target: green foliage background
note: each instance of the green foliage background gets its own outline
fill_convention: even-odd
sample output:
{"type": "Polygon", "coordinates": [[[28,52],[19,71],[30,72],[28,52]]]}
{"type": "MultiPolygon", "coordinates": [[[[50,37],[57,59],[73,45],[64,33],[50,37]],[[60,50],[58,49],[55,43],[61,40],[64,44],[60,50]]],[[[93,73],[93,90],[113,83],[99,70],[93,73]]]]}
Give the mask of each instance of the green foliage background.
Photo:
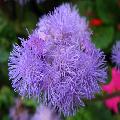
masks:
{"type": "MultiPolygon", "coordinates": [[[[95,18],[101,19],[104,23],[100,26],[91,26],[91,28],[93,32],[92,38],[94,43],[95,43],[97,48],[100,48],[105,52],[106,56],[107,61],[108,59],[109,70],[110,72],[112,65],[110,60],[111,54],[111,48],[115,41],[120,39],[120,0],[47,0],[43,3],[37,4],[33,1],[30,2],[23,6],[19,5],[19,4],[12,0],[5,2],[2,0],[0,2],[0,120],[9,120],[9,110],[10,108],[13,104],[15,97],[19,97],[18,96],[13,90],[11,87],[11,83],[8,79],[8,69],[7,65],[8,59],[9,54],[12,49],[12,44],[16,42],[19,44],[19,42],[18,37],[22,37],[27,38],[28,34],[26,30],[26,27],[30,33],[36,26],[36,24],[39,18],[40,17],[45,14],[52,10],[57,6],[63,3],[64,2],[70,2],[76,5],[79,11],[80,15],[85,16],[86,16],[88,21],[89,21],[95,18]]],[[[85,101],[86,103],[86,107],[80,109],[75,116],[66,118],[63,119],[67,120],[120,120],[120,114],[116,114],[106,108],[103,100],[99,100],[99,95],[96,100],[90,101],[85,101]]],[[[24,100],[23,102],[25,106],[26,106],[30,109],[34,109],[35,110],[37,103],[32,100],[24,100]]],[[[110,74],[109,76],[109,82],[111,79],[110,74]]]]}

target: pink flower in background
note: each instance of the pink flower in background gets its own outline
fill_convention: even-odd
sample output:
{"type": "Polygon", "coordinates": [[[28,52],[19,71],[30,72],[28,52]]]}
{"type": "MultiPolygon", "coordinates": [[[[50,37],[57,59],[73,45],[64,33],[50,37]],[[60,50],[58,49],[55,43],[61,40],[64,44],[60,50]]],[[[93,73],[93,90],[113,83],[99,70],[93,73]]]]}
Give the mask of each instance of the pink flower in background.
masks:
{"type": "MultiPolygon", "coordinates": [[[[116,91],[120,90],[120,71],[119,71],[115,68],[113,68],[112,71],[112,79],[110,83],[106,85],[104,85],[103,84],[102,89],[109,94],[114,93],[116,91]]],[[[118,96],[116,97],[105,100],[105,104],[108,108],[112,110],[116,113],[120,112],[118,110],[118,103],[120,103],[120,97],[118,96]]]]}
{"type": "Polygon", "coordinates": [[[116,113],[118,113],[119,112],[118,107],[118,103],[120,103],[120,97],[113,97],[115,98],[107,99],[105,102],[105,106],[106,104],[107,108],[112,110],[116,113]]]}
{"type": "Polygon", "coordinates": [[[115,92],[117,90],[120,90],[120,71],[115,68],[113,68],[112,71],[112,80],[114,84],[115,88],[115,92]]]}

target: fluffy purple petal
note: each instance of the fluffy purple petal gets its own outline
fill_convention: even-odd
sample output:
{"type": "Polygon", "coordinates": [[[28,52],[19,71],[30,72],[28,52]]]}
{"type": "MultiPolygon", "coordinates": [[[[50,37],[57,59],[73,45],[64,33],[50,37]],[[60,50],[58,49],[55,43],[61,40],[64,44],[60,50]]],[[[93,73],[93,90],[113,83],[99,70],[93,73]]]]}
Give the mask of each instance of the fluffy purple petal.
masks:
{"type": "Polygon", "coordinates": [[[116,68],[120,68],[120,41],[116,42],[117,43],[113,46],[112,53],[112,62],[116,64],[115,65],[118,67],[116,68]]]}

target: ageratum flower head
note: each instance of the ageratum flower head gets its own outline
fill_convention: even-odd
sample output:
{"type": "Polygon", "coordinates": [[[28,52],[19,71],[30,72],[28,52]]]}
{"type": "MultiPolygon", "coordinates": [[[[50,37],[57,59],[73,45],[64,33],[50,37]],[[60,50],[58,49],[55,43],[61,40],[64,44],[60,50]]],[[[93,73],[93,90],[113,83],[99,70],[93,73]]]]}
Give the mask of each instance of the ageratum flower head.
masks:
{"type": "Polygon", "coordinates": [[[117,68],[120,68],[120,41],[116,42],[117,43],[113,46],[112,53],[112,62],[116,64],[117,68]]]}
{"type": "Polygon", "coordinates": [[[52,12],[47,15],[45,15],[41,18],[40,19],[37,25],[36,35],[37,33],[41,39],[42,37],[45,40],[64,41],[63,40],[69,45],[73,45],[72,44],[76,45],[81,44],[81,48],[83,48],[85,45],[88,49],[86,50],[89,50],[90,46],[91,38],[90,36],[92,32],[90,30],[88,27],[88,24],[85,17],[81,17],[76,9],[76,8],[69,4],[63,4],[55,9],[54,12],[52,12]]]}
{"type": "Polygon", "coordinates": [[[18,44],[14,45],[13,51],[10,54],[8,66],[9,66],[9,77],[12,81],[12,86],[20,95],[29,97],[33,97],[37,98],[40,96],[41,92],[44,87],[47,87],[47,82],[49,82],[45,80],[44,79],[45,79],[49,80],[50,76],[51,76],[53,71],[52,70],[50,65],[48,64],[46,65],[42,59],[43,59],[43,57],[42,53],[44,53],[43,49],[42,48],[44,44],[43,40],[42,40],[38,38],[33,35],[31,36],[30,36],[28,40],[24,41],[23,39],[21,42],[21,46],[17,45],[18,44]],[[44,86],[43,84],[43,80],[44,80],[44,82],[44,86]]]}
{"type": "Polygon", "coordinates": [[[38,98],[43,102],[48,105],[52,106],[57,109],[60,113],[62,112],[66,115],[71,115],[75,113],[78,107],[84,106],[83,99],[92,99],[96,93],[99,93],[101,89],[98,83],[105,82],[106,76],[107,76],[106,72],[105,61],[104,62],[105,57],[103,53],[92,44],[90,36],[91,33],[88,29],[85,19],[81,18],[75,10],[75,8],[71,8],[69,4],[63,4],[63,5],[55,9],[54,13],[44,17],[40,23],[40,25],[26,41],[22,40],[21,42],[21,46],[15,44],[13,50],[11,53],[9,59],[9,77],[12,81],[12,84],[15,90],[23,96],[38,98]],[[54,20],[56,25],[53,25],[53,21],[48,20],[54,20]],[[77,23],[75,23],[75,15],[77,23]]]}
{"type": "Polygon", "coordinates": [[[104,56],[102,52],[93,48],[91,49],[91,53],[85,53],[84,51],[80,50],[74,46],[68,48],[64,48],[62,45],[62,47],[57,49],[50,53],[52,53],[49,58],[53,58],[52,66],[54,67],[59,74],[59,79],[55,80],[52,81],[54,82],[50,85],[48,93],[48,99],[52,105],[58,107],[60,112],[62,111],[66,116],[70,115],[75,113],[75,112],[79,106],[84,106],[83,99],[92,99],[96,93],[99,93],[101,89],[100,88],[99,83],[104,81],[107,75],[106,72],[104,65],[104,56]]]}

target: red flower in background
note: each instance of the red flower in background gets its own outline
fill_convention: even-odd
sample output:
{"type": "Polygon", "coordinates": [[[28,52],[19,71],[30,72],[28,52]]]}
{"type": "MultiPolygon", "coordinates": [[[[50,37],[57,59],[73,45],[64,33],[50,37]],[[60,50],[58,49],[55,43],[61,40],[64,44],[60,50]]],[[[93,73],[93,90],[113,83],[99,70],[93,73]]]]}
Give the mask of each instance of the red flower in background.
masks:
{"type": "MultiPolygon", "coordinates": [[[[111,82],[107,85],[103,85],[102,88],[103,90],[109,94],[114,93],[116,91],[120,90],[120,71],[119,71],[114,68],[112,70],[112,78],[111,82]]],[[[118,110],[118,103],[120,103],[120,97],[118,96],[116,97],[105,100],[105,104],[108,108],[112,110],[116,113],[120,112],[118,110]]]]}
{"type": "Polygon", "coordinates": [[[103,23],[104,22],[100,19],[96,18],[92,19],[90,21],[90,26],[101,26],[103,23]]]}

